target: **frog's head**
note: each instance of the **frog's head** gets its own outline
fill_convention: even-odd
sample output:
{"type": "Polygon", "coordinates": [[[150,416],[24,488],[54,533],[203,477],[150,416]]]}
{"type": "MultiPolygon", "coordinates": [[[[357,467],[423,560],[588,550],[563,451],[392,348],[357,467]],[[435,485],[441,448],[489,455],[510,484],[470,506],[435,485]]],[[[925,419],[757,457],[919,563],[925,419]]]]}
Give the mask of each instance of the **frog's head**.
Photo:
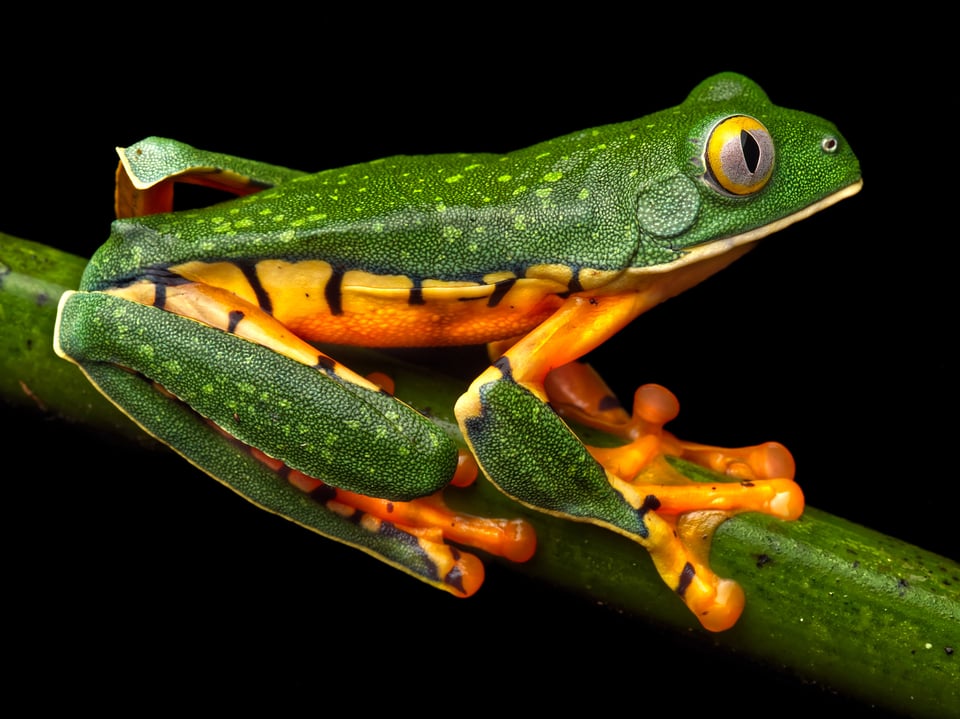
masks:
{"type": "Polygon", "coordinates": [[[773,105],[759,85],[738,74],[725,73],[710,77],[695,88],[681,105],[670,111],[677,134],[673,167],[678,170],[642,189],[638,212],[642,241],[685,253],[679,263],[686,264],[721,254],[750,243],[856,193],[862,185],[858,160],[833,124],[814,115],[773,105]],[[672,203],[652,202],[656,194],[670,196],[672,203]]]}

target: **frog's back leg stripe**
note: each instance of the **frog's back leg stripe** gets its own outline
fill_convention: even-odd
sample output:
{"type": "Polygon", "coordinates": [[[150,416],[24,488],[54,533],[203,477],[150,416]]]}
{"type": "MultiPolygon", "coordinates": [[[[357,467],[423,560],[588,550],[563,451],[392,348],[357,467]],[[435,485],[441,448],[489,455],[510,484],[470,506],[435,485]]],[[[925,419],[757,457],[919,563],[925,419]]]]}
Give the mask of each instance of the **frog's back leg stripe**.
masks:
{"type": "Polygon", "coordinates": [[[245,313],[239,310],[232,310],[228,313],[229,321],[226,330],[227,331],[232,334],[236,334],[236,329],[238,325],[245,317],[245,313]]]}
{"type": "Polygon", "coordinates": [[[335,360],[328,356],[323,354],[318,354],[316,363],[313,366],[318,369],[327,373],[332,374],[336,373],[337,368],[339,364],[335,360]]]}

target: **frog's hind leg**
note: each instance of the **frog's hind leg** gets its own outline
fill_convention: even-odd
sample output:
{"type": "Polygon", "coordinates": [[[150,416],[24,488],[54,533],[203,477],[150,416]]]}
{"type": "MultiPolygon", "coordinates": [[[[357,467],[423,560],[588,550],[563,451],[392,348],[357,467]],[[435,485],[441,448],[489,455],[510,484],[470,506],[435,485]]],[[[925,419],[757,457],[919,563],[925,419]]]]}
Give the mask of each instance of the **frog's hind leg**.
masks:
{"type": "MultiPolygon", "coordinates": [[[[483,563],[478,557],[448,544],[448,540],[517,562],[525,562],[533,556],[536,544],[535,532],[527,520],[489,518],[466,514],[452,510],[444,502],[441,491],[428,496],[407,501],[390,501],[337,488],[291,468],[253,448],[245,447],[251,455],[288,483],[333,514],[373,535],[388,536],[398,539],[406,555],[416,557],[415,561],[405,559],[405,565],[419,568],[418,574],[425,575],[452,594],[463,597],[472,596],[481,586],[485,575],[483,563]]],[[[470,479],[453,479],[460,486],[470,479]]]]}
{"type": "Polygon", "coordinates": [[[148,137],[126,148],[116,148],[120,159],[116,173],[115,210],[117,218],[144,216],[174,210],[174,186],[181,183],[204,186],[238,196],[255,193],[306,174],[301,171],[198,149],[184,143],[161,137],[148,137]]]}
{"type": "MultiPolygon", "coordinates": [[[[536,543],[527,522],[470,517],[449,510],[434,495],[457,478],[459,463],[456,443],[437,425],[364,378],[362,385],[344,379],[347,370],[320,360],[315,349],[310,364],[294,360],[300,350],[277,335],[269,346],[243,340],[214,326],[146,304],[103,293],[70,292],[61,299],[60,315],[65,325],[96,328],[92,333],[58,333],[58,352],[75,359],[93,383],[148,432],[177,451],[189,461],[252,502],[316,532],[359,549],[459,597],[477,590],[484,576],[479,561],[445,541],[454,540],[520,561],[529,557],[536,543]],[[162,338],[169,351],[154,350],[162,338]]],[[[186,292],[175,301],[178,305],[192,299],[203,305],[202,294],[186,292]]],[[[271,328],[266,315],[255,326],[269,336],[271,328]]]]}

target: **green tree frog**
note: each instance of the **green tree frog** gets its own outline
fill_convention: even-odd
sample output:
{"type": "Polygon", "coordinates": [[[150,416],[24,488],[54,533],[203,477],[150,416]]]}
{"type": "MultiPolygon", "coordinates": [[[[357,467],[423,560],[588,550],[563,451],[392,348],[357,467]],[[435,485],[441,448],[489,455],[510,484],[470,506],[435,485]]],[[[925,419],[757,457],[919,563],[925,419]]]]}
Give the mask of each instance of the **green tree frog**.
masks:
{"type": "Polygon", "coordinates": [[[470,596],[482,583],[483,563],[450,541],[523,562],[535,552],[535,533],[526,521],[466,516],[447,509],[440,492],[481,471],[508,496],[536,510],[609,528],[645,546],[664,580],[710,630],[733,625],[744,603],[740,586],[710,570],[705,544],[718,515],[754,510],[793,520],[804,508],[788,451],[776,443],[730,451],[679,441],[662,427],[677,411],[674,397],[661,386],[640,387],[632,415],[621,409],[601,380],[577,360],[656,304],[702,281],[746,252],[757,240],[858,192],[862,184],[857,160],[833,125],[815,116],[778,107],[749,79],[728,72],[704,80],[680,105],[639,119],[577,132],[512,153],[394,157],[311,174],[200,150],[170,140],[151,138],[119,151],[117,221],[85,271],[80,291],[63,295],[54,347],[136,422],[206,472],[266,509],[362,550],[458,596],[470,596]],[[318,349],[317,343],[379,347],[488,344],[492,364],[463,392],[454,411],[470,452],[464,452],[428,418],[318,349]],[[225,188],[238,197],[203,209],[173,211],[173,187],[179,181],[225,188]],[[735,482],[698,484],[681,479],[662,458],[672,453],[726,472],[735,482]],[[625,442],[612,450],[587,446],[568,428],[570,419],[616,432],[625,442]]]}

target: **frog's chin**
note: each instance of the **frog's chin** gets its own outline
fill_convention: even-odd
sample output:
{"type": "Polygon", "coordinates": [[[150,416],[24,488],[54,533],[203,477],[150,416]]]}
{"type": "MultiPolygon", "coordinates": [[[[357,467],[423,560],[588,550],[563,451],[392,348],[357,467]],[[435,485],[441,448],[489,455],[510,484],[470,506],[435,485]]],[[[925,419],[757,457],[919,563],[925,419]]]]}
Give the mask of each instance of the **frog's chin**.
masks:
{"type": "Polygon", "coordinates": [[[862,179],[825,197],[818,201],[780,219],[757,228],[735,235],[718,239],[690,249],[674,264],[693,264],[720,255],[728,253],[740,246],[753,244],[763,238],[811,216],[837,203],[858,193],[862,188],[862,179]]]}

